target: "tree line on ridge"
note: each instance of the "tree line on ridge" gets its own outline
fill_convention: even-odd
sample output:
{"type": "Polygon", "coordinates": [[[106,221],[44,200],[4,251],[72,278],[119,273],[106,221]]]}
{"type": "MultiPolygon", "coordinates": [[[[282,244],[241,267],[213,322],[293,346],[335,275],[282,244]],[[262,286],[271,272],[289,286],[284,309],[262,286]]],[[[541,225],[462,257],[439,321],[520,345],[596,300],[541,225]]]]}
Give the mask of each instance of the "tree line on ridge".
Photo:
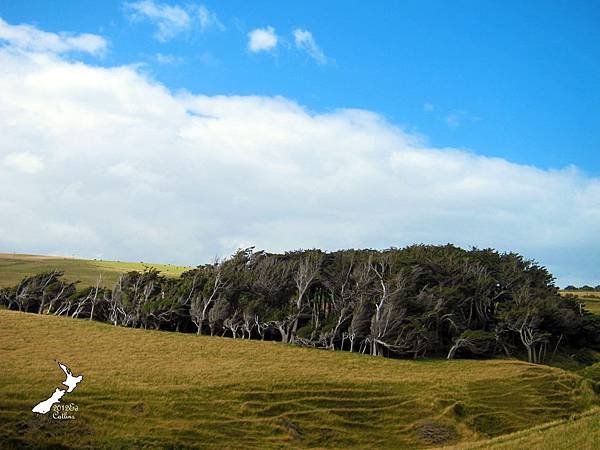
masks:
{"type": "Polygon", "coordinates": [[[582,303],[572,296],[560,296],[550,273],[542,266],[515,253],[500,253],[492,249],[464,249],[454,246],[415,245],[401,249],[321,251],[317,249],[292,251],[280,254],[241,249],[228,258],[199,266],[182,274],[179,278],[169,278],[152,269],[123,273],[111,289],[102,287],[100,279],[95,286],[79,288],[76,283],[66,281],[60,271],[44,272],[25,278],[16,286],[0,290],[0,303],[13,310],[102,321],[113,325],[225,336],[242,339],[278,340],[287,343],[319,348],[357,352],[378,356],[411,358],[432,357],[492,357],[498,355],[516,356],[540,364],[562,348],[600,348],[600,318],[586,311],[582,303]]]}

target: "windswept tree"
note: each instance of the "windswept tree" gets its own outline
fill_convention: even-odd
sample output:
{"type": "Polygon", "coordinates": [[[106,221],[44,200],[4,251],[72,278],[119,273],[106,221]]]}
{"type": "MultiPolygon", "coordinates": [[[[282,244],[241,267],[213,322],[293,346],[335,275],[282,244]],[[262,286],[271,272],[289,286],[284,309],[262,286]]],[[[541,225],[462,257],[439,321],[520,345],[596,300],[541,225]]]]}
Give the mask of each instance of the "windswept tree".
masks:
{"type": "Polygon", "coordinates": [[[193,271],[192,280],[192,285],[190,288],[190,315],[193,322],[197,328],[197,333],[202,334],[203,326],[207,325],[209,311],[213,306],[222,292],[227,287],[227,282],[224,276],[224,261],[216,259],[213,264],[203,266],[193,271]]]}
{"type": "Polygon", "coordinates": [[[156,306],[156,303],[164,299],[164,292],[162,288],[165,280],[156,269],[148,269],[140,273],[134,271],[121,275],[117,281],[111,295],[109,309],[109,319],[113,324],[126,326],[147,328],[150,322],[153,310],[156,306]]]}
{"type": "MultiPolygon", "coordinates": [[[[295,284],[296,290],[295,306],[296,314],[291,314],[294,318],[288,341],[293,341],[298,327],[298,321],[306,311],[306,307],[310,300],[306,294],[318,276],[323,258],[322,251],[311,250],[303,253],[298,261],[293,263],[294,269],[293,279],[295,284]]],[[[290,305],[290,310],[294,310],[294,305],[290,305]]]]}
{"type": "Polygon", "coordinates": [[[274,255],[263,253],[253,261],[253,271],[254,275],[252,288],[255,293],[263,302],[266,310],[261,322],[265,330],[271,328],[275,329],[279,332],[282,342],[288,343],[291,335],[291,329],[297,318],[297,311],[290,308],[290,299],[294,292],[293,267],[289,257],[282,255],[274,255]]]}
{"type": "Polygon", "coordinates": [[[208,317],[208,322],[211,336],[221,333],[223,333],[224,325],[225,322],[228,318],[231,311],[231,306],[229,302],[223,297],[217,298],[213,307],[209,310],[208,317]]]}
{"type": "Polygon", "coordinates": [[[497,342],[495,333],[481,330],[466,330],[457,337],[447,355],[447,359],[453,359],[458,351],[466,351],[472,355],[481,356],[489,356],[493,355],[497,342]]]}
{"type": "Polygon", "coordinates": [[[50,314],[54,312],[55,307],[59,305],[75,292],[75,284],[66,282],[61,279],[63,272],[57,271],[47,271],[32,276],[26,277],[15,287],[2,290],[2,299],[9,308],[25,312],[29,312],[46,313],[50,314]]]}
{"type": "Polygon", "coordinates": [[[344,347],[344,342],[348,336],[347,330],[351,321],[355,307],[361,296],[359,285],[360,269],[359,255],[353,250],[345,252],[341,251],[331,254],[323,271],[323,285],[329,294],[328,320],[331,324],[330,328],[325,337],[328,341],[328,348],[335,351],[337,343],[340,349],[344,347]]]}
{"type": "Polygon", "coordinates": [[[54,315],[64,315],[76,318],[82,317],[91,320],[105,320],[105,306],[108,302],[109,290],[101,286],[102,278],[100,275],[96,282],[95,286],[84,288],[83,290],[75,292],[67,298],[62,301],[54,310],[54,315]]]}
{"type": "Polygon", "coordinates": [[[408,297],[415,292],[417,279],[422,271],[420,267],[416,266],[410,269],[406,268],[394,273],[391,253],[386,253],[376,262],[372,257],[369,261],[369,270],[375,274],[377,293],[374,303],[374,313],[372,318],[369,339],[371,354],[375,356],[384,354],[384,349],[394,350],[398,344],[398,335],[407,318],[408,311],[406,301],[408,297]]]}

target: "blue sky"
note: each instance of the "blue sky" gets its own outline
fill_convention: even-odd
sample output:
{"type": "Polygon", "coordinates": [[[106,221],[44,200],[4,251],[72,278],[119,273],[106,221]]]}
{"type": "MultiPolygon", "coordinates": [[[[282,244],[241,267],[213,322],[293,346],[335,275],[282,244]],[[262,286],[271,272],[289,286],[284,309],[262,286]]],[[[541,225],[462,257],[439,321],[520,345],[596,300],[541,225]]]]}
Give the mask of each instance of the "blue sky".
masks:
{"type": "Polygon", "coordinates": [[[419,243],[485,247],[518,252],[548,267],[561,285],[600,283],[600,2],[460,2],[392,1],[387,2],[129,1],[0,1],[0,251],[120,260],[165,262],[194,265],[232,254],[237,248],[251,246],[271,251],[305,248],[382,248],[419,243]]]}
{"type": "Polygon", "coordinates": [[[163,42],[153,38],[156,28],[150,20],[133,21],[123,1],[11,1],[1,0],[0,16],[10,23],[29,23],[45,30],[97,33],[109,40],[109,50],[99,64],[111,65],[143,62],[153,77],[171,88],[206,94],[286,96],[317,112],[343,108],[363,108],[383,114],[390,121],[427,137],[432,145],[466,148],[484,155],[503,157],[515,162],[546,168],[559,168],[572,164],[591,174],[600,174],[600,3],[589,1],[518,2],[472,1],[390,1],[386,2],[338,1],[299,1],[295,2],[251,1],[203,2],[208,11],[214,12],[226,30],[214,26],[202,32],[196,25],[163,42]],[[247,49],[247,32],[270,25],[284,41],[271,51],[254,54],[247,49]],[[309,30],[328,59],[325,65],[294,49],[292,31],[297,28],[309,30]],[[158,53],[174,60],[167,64],[155,61],[158,53]]]}

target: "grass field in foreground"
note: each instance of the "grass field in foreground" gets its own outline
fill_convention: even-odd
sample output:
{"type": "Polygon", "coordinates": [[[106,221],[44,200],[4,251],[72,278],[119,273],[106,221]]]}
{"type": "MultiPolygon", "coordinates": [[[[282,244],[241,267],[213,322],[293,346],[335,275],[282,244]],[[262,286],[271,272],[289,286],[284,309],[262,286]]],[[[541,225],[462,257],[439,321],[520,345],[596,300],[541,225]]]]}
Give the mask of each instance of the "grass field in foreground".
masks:
{"type": "Polygon", "coordinates": [[[25,255],[0,253],[0,288],[5,287],[15,286],[26,276],[49,270],[60,270],[65,272],[65,278],[70,281],[81,281],[80,286],[94,286],[100,274],[102,277],[102,285],[112,287],[121,273],[134,270],[141,271],[148,267],[155,268],[165,275],[175,277],[189,269],[188,267],[165,264],[143,263],[90,260],[51,256],[25,255]]]}
{"type": "MultiPolygon", "coordinates": [[[[0,310],[0,441],[12,446],[41,445],[118,448],[135,447],[269,448],[293,447],[382,448],[428,447],[466,443],[530,428],[586,411],[598,403],[589,382],[572,373],[545,366],[537,366],[514,360],[427,360],[421,361],[393,360],[348,353],[302,348],[274,342],[249,341],[116,327],[97,322],[0,310]],[[64,378],[54,359],[68,364],[75,375],[84,374],[84,380],[74,392],[65,396],[63,403],[75,402],[79,407],[75,420],[54,422],[37,417],[30,410],[36,403],[47,398],[64,378]]],[[[597,438],[597,434],[583,437],[587,445],[597,438]]]]}
{"type": "Polygon", "coordinates": [[[584,303],[587,310],[595,314],[600,314],[600,292],[594,291],[561,291],[561,294],[565,295],[568,294],[574,295],[580,298],[584,303]]]}

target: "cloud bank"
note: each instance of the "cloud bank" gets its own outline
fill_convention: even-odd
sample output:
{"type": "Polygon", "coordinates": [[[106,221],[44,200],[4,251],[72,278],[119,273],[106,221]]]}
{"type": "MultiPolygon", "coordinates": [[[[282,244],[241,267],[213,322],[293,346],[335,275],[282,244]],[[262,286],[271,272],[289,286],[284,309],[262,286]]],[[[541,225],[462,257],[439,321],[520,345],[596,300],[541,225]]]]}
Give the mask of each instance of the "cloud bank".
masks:
{"type": "Polygon", "coordinates": [[[174,93],[131,67],[99,67],[64,59],[46,46],[25,52],[8,45],[0,49],[0,212],[0,250],[191,264],[198,264],[248,245],[273,251],[295,248],[387,247],[419,243],[452,243],[519,251],[548,265],[562,283],[596,283],[600,277],[600,179],[583,176],[577,169],[545,170],[451,148],[432,148],[423,138],[410,134],[371,111],[343,109],[318,114],[284,97],[232,96],[206,96],[183,92],[174,93]]]}

